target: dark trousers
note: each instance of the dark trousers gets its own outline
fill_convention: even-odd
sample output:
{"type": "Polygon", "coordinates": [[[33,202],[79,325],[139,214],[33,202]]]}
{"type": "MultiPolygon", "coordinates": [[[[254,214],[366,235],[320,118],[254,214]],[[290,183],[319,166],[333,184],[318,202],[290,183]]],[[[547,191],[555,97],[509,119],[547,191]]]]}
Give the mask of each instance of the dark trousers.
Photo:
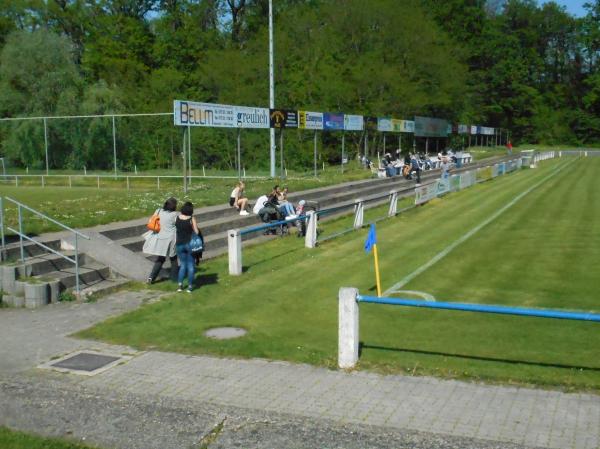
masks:
{"type": "MultiPolygon", "coordinates": [[[[166,260],[166,256],[158,256],[155,262],[150,275],[149,274],[149,279],[154,281],[160,272],[164,263],[166,260]]],[[[170,278],[173,282],[177,280],[178,272],[179,268],[177,262],[177,255],[169,258],[171,263],[170,270],[170,278]]]]}

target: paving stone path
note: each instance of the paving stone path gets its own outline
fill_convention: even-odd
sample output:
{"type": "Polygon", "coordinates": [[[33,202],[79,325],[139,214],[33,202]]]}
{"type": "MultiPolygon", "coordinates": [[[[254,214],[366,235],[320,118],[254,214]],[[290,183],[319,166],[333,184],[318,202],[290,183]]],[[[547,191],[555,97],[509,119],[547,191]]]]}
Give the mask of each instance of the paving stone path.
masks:
{"type": "Polygon", "coordinates": [[[58,304],[37,311],[0,309],[0,424],[53,435],[72,435],[108,447],[134,448],[219,447],[308,447],[513,448],[530,447],[600,449],[600,395],[479,384],[431,378],[334,371],[312,366],[262,360],[239,360],[158,352],[137,352],[129,348],[70,338],[69,334],[106,318],[137,307],[156,294],[148,292],[119,292],[91,304],[58,304]],[[131,360],[92,377],[60,374],[36,368],[39,364],[79,349],[134,355],[131,360]]]}

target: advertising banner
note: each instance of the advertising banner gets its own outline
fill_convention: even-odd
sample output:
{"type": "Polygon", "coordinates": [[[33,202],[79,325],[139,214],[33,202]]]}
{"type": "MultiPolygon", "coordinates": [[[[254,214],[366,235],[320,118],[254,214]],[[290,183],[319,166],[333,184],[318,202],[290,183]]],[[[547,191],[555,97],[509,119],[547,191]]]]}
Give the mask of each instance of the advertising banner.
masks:
{"type": "Polygon", "coordinates": [[[502,175],[505,174],[505,163],[503,162],[498,164],[498,175],[502,175]]]}
{"type": "Polygon", "coordinates": [[[441,178],[436,181],[436,195],[439,196],[448,193],[450,190],[450,182],[448,178],[441,178]]]}
{"type": "Polygon", "coordinates": [[[470,130],[470,134],[474,135],[478,134],[477,130],[477,126],[475,125],[471,125],[470,130]]]}
{"type": "Polygon", "coordinates": [[[437,184],[438,183],[434,182],[429,184],[415,188],[415,205],[421,204],[431,200],[436,197],[437,188],[437,184]]]}
{"type": "Polygon", "coordinates": [[[460,175],[451,175],[450,178],[450,190],[453,192],[460,190],[460,175]]]}
{"type": "Polygon", "coordinates": [[[494,135],[494,128],[488,127],[481,127],[481,134],[486,135],[494,135]]]}
{"type": "Polygon", "coordinates": [[[363,127],[364,119],[362,115],[352,115],[344,114],[344,129],[348,131],[362,131],[363,127]]]}
{"type": "Polygon", "coordinates": [[[404,128],[404,132],[413,133],[415,132],[415,122],[413,121],[404,120],[403,122],[404,128]]]}
{"type": "Polygon", "coordinates": [[[485,168],[481,168],[477,169],[477,180],[482,181],[486,181],[492,178],[492,167],[483,167],[485,168]]]}
{"type": "Polygon", "coordinates": [[[297,111],[293,110],[279,109],[270,109],[270,128],[298,128],[298,118],[297,111]]]}
{"type": "Polygon", "coordinates": [[[367,116],[364,117],[365,128],[366,130],[373,131],[377,131],[378,120],[377,117],[367,116]]]}
{"type": "Polygon", "coordinates": [[[344,114],[338,113],[324,113],[324,130],[344,130],[344,114]]]}
{"type": "Polygon", "coordinates": [[[174,100],[174,124],[177,126],[191,126],[214,127],[224,127],[233,128],[237,127],[235,108],[234,106],[217,104],[194,102],[188,101],[174,100]]]}
{"type": "Polygon", "coordinates": [[[461,190],[469,187],[475,184],[476,180],[476,176],[474,171],[469,171],[460,174],[460,188],[461,190]]]}
{"type": "Polygon", "coordinates": [[[448,124],[447,127],[447,135],[451,135],[453,131],[453,129],[452,124],[448,124]]]}
{"type": "Polygon", "coordinates": [[[298,120],[300,129],[304,129],[323,130],[323,113],[317,112],[302,111],[298,111],[298,120]]]}
{"type": "Polygon", "coordinates": [[[468,125],[460,124],[458,126],[458,133],[461,134],[467,134],[469,133],[469,129],[468,125]]]}
{"type": "Polygon", "coordinates": [[[270,128],[270,124],[269,109],[265,108],[257,108],[251,107],[235,106],[236,127],[241,128],[270,128]]]}
{"type": "Polygon", "coordinates": [[[447,137],[448,131],[448,121],[441,119],[415,116],[415,136],[422,137],[447,137]]]}
{"type": "Polygon", "coordinates": [[[391,132],[393,131],[392,120],[391,118],[383,117],[379,117],[378,120],[377,126],[377,130],[381,132],[391,132]]]}

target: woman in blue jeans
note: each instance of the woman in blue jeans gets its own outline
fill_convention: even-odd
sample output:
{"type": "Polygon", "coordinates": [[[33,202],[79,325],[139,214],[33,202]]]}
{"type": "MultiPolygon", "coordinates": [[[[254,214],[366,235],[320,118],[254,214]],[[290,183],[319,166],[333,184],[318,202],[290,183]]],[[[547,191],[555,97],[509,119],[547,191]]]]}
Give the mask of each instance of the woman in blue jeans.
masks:
{"type": "Polygon", "coordinates": [[[178,276],[178,292],[183,291],[183,280],[187,273],[188,283],[187,293],[192,293],[195,269],[194,258],[192,254],[190,243],[192,237],[192,233],[199,233],[198,227],[195,219],[193,216],[193,204],[187,201],[182,207],[180,213],[176,219],[175,225],[176,229],[176,250],[180,265],[178,276]]]}

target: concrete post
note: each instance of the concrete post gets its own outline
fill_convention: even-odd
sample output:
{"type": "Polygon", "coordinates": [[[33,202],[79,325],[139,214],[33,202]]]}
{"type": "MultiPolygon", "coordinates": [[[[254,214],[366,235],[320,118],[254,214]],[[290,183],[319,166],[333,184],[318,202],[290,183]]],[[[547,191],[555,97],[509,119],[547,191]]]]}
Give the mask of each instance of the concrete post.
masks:
{"type": "Polygon", "coordinates": [[[389,206],[388,215],[390,217],[395,216],[397,212],[397,205],[398,193],[395,191],[391,191],[390,194],[390,202],[389,206]]]}
{"type": "Polygon", "coordinates": [[[47,283],[39,283],[31,284],[27,283],[25,286],[25,308],[35,308],[40,307],[49,303],[49,295],[48,291],[49,289],[47,283]]]}
{"type": "Polygon", "coordinates": [[[338,352],[338,367],[344,369],[354,368],[358,360],[359,338],[359,308],[357,300],[358,290],[354,288],[346,288],[342,287],[339,291],[338,352]]]}
{"type": "Polygon", "coordinates": [[[310,248],[315,248],[317,239],[317,216],[316,212],[312,211],[308,211],[306,215],[306,222],[305,247],[310,248]]]}
{"type": "Polygon", "coordinates": [[[364,205],[362,199],[357,199],[355,202],[355,210],[354,225],[354,229],[359,229],[363,226],[364,212],[364,205]]]}
{"type": "Polygon", "coordinates": [[[227,232],[228,238],[229,269],[229,275],[242,275],[242,240],[239,228],[227,232]]]}

